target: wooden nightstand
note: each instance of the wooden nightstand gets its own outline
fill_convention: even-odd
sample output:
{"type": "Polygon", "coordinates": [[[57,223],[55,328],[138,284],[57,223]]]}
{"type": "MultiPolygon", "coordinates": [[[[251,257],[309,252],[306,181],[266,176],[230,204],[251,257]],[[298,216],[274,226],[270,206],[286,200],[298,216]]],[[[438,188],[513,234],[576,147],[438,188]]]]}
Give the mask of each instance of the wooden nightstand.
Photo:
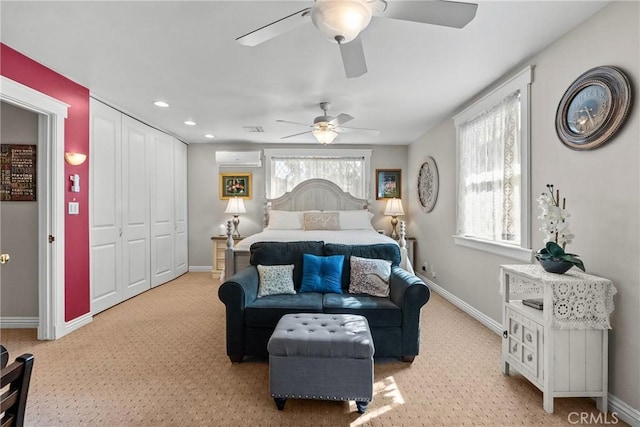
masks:
{"type": "MultiPolygon", "coordinates": [[[[225,253],[227,236],[211,236],[212,244],[212,277],[215,279],[219,279],[224,268],[225,262],[225,253]]],[[[238,238],[234,238],[234,248],[241,240],[245,237],[240,237],[238,238]]]]}

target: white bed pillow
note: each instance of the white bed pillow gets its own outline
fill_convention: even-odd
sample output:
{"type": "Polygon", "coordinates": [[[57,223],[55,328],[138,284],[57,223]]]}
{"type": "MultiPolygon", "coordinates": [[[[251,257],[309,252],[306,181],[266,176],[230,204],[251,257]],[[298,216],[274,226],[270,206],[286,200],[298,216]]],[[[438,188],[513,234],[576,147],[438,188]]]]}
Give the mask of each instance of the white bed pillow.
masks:
{"type": "Polygon", "coordinates": [[[299,211],[292,211],[270,210],[269,213],[269,220],[267,228],[278,230],[303,230],[303,212],[299,211]]]}
{"type": "Polygon", "coordinates": [[[373,230],[373,227],[371,223],[374,214],[366,210],[353,210],[349,211],[339,211],[340,221],[340,229],[344,230],[365,229],[369,230],[373,230]]]}

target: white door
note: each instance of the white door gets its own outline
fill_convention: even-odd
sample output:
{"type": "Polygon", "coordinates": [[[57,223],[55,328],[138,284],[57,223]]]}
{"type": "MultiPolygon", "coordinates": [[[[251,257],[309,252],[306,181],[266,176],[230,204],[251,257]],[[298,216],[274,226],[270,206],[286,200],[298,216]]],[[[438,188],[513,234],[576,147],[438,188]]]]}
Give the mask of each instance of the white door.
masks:
{"type": "Polygon", "coordinates": [[[122,282],[123,300],[134,296],[150,288],[150,236],[149,173],[148,153],[150,146],[149,134],[154,130],[135,119],[122,115],[122,267],[122,282]]]}
{"type": "Polygon", "coordinates": [[[187,145],[178,140],[174,140],[174,217],[175,225],[174,230],[175,252],[175,257],[174,268],[176,277],[187,272],[188,268],[188,253],[187,230],[187,145]]]}
{"type": "Polygon", "coordinates": [[[176,277],[174,271],[174,218],[173,195],[174,190],[173,173],[173,137],[157,131],[152,134],[150,165],[151,171],[150,193],[151,243],[151,287],[156,286],[169,281],[176,277]]]}
{"type": "Polygon", "coordinates": [[[91,98],[91,117],[90,130],[91,134],[90,165],[91,188],[89,201],[92,218],[90,226],[91,266],[91,311],[95,314],[122,301],[122,295],[118,288],[122,276],[121,265],[121,235],[122,231],[121,212],[121,113],[91,98]]]}

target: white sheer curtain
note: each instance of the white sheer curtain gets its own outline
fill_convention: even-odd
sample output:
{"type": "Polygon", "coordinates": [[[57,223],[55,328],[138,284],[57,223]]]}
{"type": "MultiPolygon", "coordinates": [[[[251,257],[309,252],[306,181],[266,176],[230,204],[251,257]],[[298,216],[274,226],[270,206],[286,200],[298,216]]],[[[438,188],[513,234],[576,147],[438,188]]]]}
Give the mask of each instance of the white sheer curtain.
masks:
{"type": "Polygon", "coordinates": [[[457,230],[457,235],[519,245],[521,240],[520,211],[521,183],[520,123],[521,112],[520,91],[516,91],[505,98],[491,109],[459,125],[459,172],[457,230]]]}
{"type": "Polygon", "coordinates": [[[298,184],[308,179],[315,178],[322,178],[333,182],[345,191],[358,198],[366,198],[366,165],[364,157],[298,156],[272,156],[271,161],[270,192],[266,197],[273,198],[278,197],[291,190],[298,184]]]}

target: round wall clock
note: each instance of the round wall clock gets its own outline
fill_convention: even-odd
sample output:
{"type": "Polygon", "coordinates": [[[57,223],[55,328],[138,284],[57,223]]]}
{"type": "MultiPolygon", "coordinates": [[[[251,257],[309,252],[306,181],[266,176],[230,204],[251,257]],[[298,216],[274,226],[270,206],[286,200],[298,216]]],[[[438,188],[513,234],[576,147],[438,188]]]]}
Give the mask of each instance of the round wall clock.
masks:
{"type": "Polygon", "coordinates": [[[439,180],[438,172],[436,162],[432,157],[428,157],[426,161],[421,166],[418,175],[417,189],[418,193],[418,198],[423,211],[430,212],[434,207],[436,203],[438,194],[439,180]]]}
{"type": "Polygon", "coordinates": [[[581,75],[572,83],[563,96],[559,104],[556,114],[556,132],[563,143],[571,149],[582,150],[593,149],[603,144],[613,136],[625,120],[631,104],[631,90],[629,80],[621,70],[615,67],[601,66],[589,70],[581,75]]]}

